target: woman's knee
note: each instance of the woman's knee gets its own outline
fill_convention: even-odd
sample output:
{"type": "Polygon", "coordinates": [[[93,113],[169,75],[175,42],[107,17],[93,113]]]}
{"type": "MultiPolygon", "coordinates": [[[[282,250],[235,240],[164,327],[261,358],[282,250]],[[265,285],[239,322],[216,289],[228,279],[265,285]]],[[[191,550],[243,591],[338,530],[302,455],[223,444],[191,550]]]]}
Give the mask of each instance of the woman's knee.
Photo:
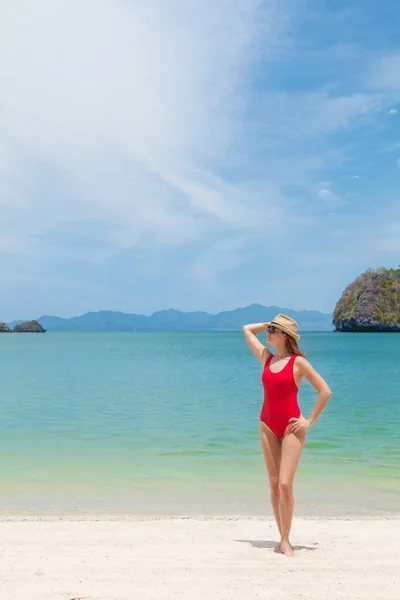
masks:
{"type": "Polygon", "coordinates": [[[293,492],[293,486],[292,482],[284,479],[280,479],[278,486],[279,492],[282,496],[287,497],[291,496],[293,492]]]}
{"type": "Polygon", "coordinates": [[[279,494],[279,477],[270,477],[270,483],[271,495],[274,496],[278,496],[279,494]]]}

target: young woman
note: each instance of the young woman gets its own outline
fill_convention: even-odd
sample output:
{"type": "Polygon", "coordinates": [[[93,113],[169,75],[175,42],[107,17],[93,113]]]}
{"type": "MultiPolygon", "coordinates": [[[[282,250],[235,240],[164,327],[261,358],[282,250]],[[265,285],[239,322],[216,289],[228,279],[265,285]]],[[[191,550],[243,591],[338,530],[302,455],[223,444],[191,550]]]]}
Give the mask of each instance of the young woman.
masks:
{"type": "Polygon", "coordinates": [[[263,365],[262,380],[264,391],[264,401],[260,416],[261,439],[264,457],[269,477],[271,492],[271,501],[277,525],[281,538],[274,551],[293,557],[294,551],[289,541],[289,537],[294,510],[293,481],[305,441],[306,430],[312,426],[321,414],[332,394],[325,381],[314,369],[304,356],[297,343],[299,338],[297,322],[285,315],[279,313],[272,322],[245,325],[243,329],[246,340],[250,348],[263,365]],[[317,401],[309,417],[305,419],[299,408],[297,398],[298,389],[304,376],[318,392],[317,401]],[[276,348],[274,355],[258,340],[257,334],[267,330],[267,342],[276,348]]]}

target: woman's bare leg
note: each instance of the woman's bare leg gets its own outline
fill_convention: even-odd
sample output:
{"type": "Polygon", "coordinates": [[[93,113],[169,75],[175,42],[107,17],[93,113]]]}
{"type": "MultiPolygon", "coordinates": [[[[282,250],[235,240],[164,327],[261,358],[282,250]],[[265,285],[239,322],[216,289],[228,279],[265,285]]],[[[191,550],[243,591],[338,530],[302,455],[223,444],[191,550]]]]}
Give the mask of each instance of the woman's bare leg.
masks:
{"type": "MultiPolygon", "coordinates": [[[[271,502],[275,518],[279,532],[282,538],[282,531],[279,508],[280,504],[279,483],[279,475],[281,459],[281,440],[260,420],[260,430],[262,447],[266,466],[268,473],[270,483],[271,497],[271,502]]],[[[279,550],[279,543],[275,549],[275,550],[279,550]]]]}
{"type": "Polygon", "coordinates": [[[289,537],[292,521],[294,509],[293,483],[296,471],[305,442],[305,431],[301,431],[295,434],[291,433],[286,434],[282,441],[281,459],[279,477],[279,496],[280,498],[279,509],[281,529],[281,537],[280,550],[285,554],[292,557],[294,553],[289,541],[289,537]]]}

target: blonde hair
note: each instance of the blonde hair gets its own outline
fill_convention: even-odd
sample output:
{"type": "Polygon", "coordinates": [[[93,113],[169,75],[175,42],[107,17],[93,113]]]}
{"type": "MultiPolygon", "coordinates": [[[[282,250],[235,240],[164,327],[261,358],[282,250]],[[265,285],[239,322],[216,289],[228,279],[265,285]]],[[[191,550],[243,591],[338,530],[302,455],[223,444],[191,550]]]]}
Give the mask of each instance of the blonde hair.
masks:
{"type": "Polygon", "coordinates": [[[300,349],[296,340],[292,337],[290,335],[286,334],[285,338],[285,348],[287,352],[293,355],[298,355],[304,357],[306,356],[303,353],[300,349]]]}

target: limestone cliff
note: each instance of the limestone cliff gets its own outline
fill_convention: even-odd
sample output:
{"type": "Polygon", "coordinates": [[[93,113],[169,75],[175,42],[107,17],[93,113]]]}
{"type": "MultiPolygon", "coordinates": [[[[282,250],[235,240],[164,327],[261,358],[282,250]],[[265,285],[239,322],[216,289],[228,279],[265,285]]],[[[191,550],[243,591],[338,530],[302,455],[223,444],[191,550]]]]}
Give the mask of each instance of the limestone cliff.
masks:
{"type": "Polygon", "coordinates": [[[38,321],[34,320],[26,322],[25,322],[15,326],[14,328],[14,332],[18,332],[18,333],[22,332],[37,333],[44,333],[46,330],[42,327],[38,321]]]}
{"type": "Polygon", "coordinates": [[[336,305],[333,315],[333,323],[337,331],[358,332],[400,332],[400,269],[393,269],[379,268],[374,270],[370,269],[363,273],[347,286],[336,305]]]}

